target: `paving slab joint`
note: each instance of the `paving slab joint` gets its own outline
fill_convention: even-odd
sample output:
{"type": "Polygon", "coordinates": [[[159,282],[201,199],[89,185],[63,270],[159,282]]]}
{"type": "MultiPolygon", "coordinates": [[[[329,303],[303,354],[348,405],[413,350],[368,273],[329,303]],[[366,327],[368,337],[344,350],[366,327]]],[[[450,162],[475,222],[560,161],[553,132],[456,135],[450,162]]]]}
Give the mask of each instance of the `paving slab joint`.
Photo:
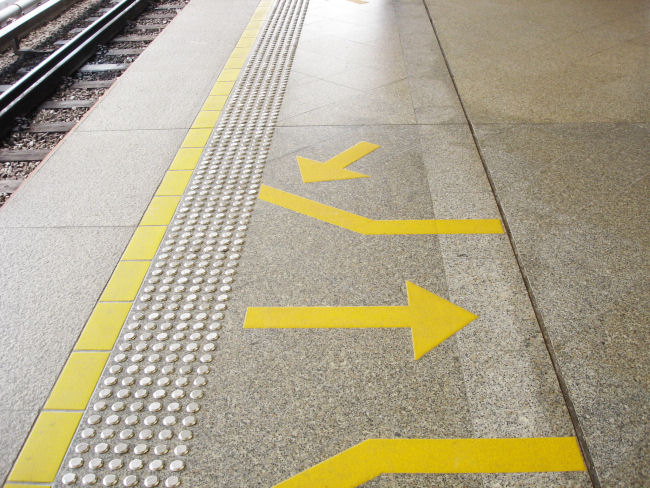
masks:
{"type": "Polygon", "coordinates": [[[447,56],[442,44],[430,10],[425,0],[421,0],[426,11],[439,48],[443,58],[470,132],[497,206],[505,232],[508,237],[519,271],[521,275],[547,350],[567,409],[583,456],[592,485],[596,488],[601,488],[601,483],[585,436],[558,361],[556,353],[542,315],[539,308],[529,279],[514,240],[508,220],[502,204],[496,190],[496,187],[480,145],[474,126],[470,118],[462,98],[447,56]]]}

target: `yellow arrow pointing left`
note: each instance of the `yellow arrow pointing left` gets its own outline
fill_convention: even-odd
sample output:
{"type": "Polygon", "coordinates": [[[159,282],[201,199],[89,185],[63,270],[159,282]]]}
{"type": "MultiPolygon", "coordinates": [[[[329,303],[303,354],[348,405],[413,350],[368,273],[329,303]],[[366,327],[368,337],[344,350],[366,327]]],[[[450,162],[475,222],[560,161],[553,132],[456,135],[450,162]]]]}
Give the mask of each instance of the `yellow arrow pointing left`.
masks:
{"type": "Polygon", "coordinates": [[[366,175],[345,169],[346,167],[377,149],[379,145],[366,142],[361,142],[326,161],[322,162],[298,156],[297,159],[301,174],[304,183],[330,181],[369,177],[366,175]]]}
{"type": "Polygon", "coordinates": [[[406,281],[409,306],[339,307],[248,307],[243,328],[411,328],[414,353],[414,359],[418,359],[469,323],[478,317],[477,316],[408,281],[406,281]]]}

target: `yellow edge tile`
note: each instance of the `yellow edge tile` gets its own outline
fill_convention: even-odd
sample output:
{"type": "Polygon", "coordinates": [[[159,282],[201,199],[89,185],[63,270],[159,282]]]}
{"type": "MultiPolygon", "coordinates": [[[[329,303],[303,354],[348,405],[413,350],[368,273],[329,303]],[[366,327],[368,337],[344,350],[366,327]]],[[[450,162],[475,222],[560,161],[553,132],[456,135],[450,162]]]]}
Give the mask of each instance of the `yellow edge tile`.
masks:
{"type": "Polygon", "coordinates": [[[224,106],[227,99],[227,95],[211,95],[207,97],[207,98],[201,110],[206,111],[212,111],[221,110],[224,106]]]}
{"type": "Polygon", "coordinates": [[[257,37],[258,31],[258,29],[245,29],[241,37],[244,38],[253,38],[257,37]]]}
{"type": "Polygon", "coordinates": [[[110,352],[73,352],[70,356],[54,387],[45,405],[45,409],[66,410],[81,410],[85,409],[106,362],[110,352]]]}
{"type": "Polygon", "coordinates": [[[264,20],[256,20],[258,21],[253,21],[249,23],[246,27],[246,30],[254,30],[258,31],[262,28],[264,24],[264,20]]]}
{"type": "Polygon", "coordinates": [[[205,111],[201,111],[197,116],[193,124],[192,128],[213,128],[216,124],[222,111],[215,111],[207,110],[205,111]]]}
{"type": "Polygon", "coordinates": [[[241,38],[238,42],[236,46],[236,48],[249,48],[253,46],[255,41],[255,39],[253,38],[248,37],[244,38],[241,38]]]}
{"type": "Polygon", "coordinates": [[[231,57],[227,62],[225,66],[226,69],[241,68],[243,68],[244,64],[245,64],[246,58],[233,58],[231,57]]]}
{"type": "Polygon", "coordinates": [[[152,260],[158,248],[166,230],[166,226],[139,226],[134,233],[122,257],[123,260],[152,260]]]}
{"type": "Polygon", "coordinates": [[[156,196],[179,196],[183,194],[192,174],[192,171],[168,171],[165,175],[156,193],[156,196]]]}
{"type": "Polygon", "coordinates": [[[217,82],[221,82],[236,81],[238,77],[241,70],[239,69],[223,69],[217,80],[217,82]]]}
{"type": "Polygon", "coordinates": [[[75,347],[76,350],[90,349],[91,350],[111,350],[127,317],[132,304],[123,302],[105,303],[100,302],[96,306],[87,323],[75,347]]]}
{"type": "Polygon", "coordinates": [[[141,221],[140,225],[167,225],[170,223],[176,208],[180,200],[180,196],[170,197],[160,197],[154,196],[141,221]]]}
{"type": "Polygon", "coordinates": [[[183,148],[191,147],[196,148],[200,147],[204,147],[208,140],[210,135],[211,131],[210,129],[190,129],[182,145],[183,148]]]}
{"type": "Polygon", "coordinates": [[[46,485],[40,484],[36,485],[32,484],[26,484],[22,483],[18,484],[14,483],[8,483],[4,485],[4,488],[49,488],[52,486],[48,484],[46,485]]]}
{"type": "Polygon", "coordinates": [[[44,411],[39,416],[9,476],[7,481],[18,482],[34,482],[49,483],[53,481],[77,426],[82,416],[82,412],[52,412],[44,411]]]}
{"type": "Polygon", "coordinates": [[[228,82],[216,82],[209,95],[229,95],[234,85],[234,81],[230,81],[228,82]]]}
{"type": "Polygon", "coordinates": [[[203,150],[202,148],[181,148],[176,155],[169,169],[170,170],[193,170],[196,166],[199,160],[203,150]]]}
{"type": "Polygon", "coordinates": [[[250,47],[235,47],[232,52],[230,58],[247,58],[249,53],[250,53],[250,47]]]}
{"type": "Polygon", "coordinates": [[[149,266],[149,261],[120,261],[117,266],[104,291],[100,300],[103,301],[133,301],[141,285],[149,266]]]}

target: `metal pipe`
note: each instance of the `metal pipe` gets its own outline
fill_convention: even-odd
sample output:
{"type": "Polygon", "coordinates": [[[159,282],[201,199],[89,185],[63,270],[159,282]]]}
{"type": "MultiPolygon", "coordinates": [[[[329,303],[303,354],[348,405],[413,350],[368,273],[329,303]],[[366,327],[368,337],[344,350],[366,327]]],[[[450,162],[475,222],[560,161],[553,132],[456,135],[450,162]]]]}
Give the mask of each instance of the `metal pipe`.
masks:
{"type": "Polygon", "coordinates": [[[30,32],[56,16],[62,11],[77,0],[51,0],[46,3],[39,6],[27,14],[19,18],[10,24],[0,30],[0,50],[4,49],[30,32]]]}
{"type": "Polygon", "coordinates": [[[0,25],[5,23],[9,19],[13,17],[18,17],[22,15],[31,7],[39,3],[42,0],[19,0],[1,10],[0,11],[0,25]]]}

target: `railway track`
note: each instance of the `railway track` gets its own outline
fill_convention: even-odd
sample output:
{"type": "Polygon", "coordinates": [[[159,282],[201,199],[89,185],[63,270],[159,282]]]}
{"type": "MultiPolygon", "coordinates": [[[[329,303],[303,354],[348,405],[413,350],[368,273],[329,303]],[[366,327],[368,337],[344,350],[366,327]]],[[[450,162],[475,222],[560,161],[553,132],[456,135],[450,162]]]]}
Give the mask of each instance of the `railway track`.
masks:
{"type": "Polygon", "coordinates": [[[84,18],[57,36],[29,49],[19,50],[17,60],[0,71],[0,164],[0,207],[85,113],[189,1],[167,0],[150,1],[146,0],[104,0],[84,18]]]}

